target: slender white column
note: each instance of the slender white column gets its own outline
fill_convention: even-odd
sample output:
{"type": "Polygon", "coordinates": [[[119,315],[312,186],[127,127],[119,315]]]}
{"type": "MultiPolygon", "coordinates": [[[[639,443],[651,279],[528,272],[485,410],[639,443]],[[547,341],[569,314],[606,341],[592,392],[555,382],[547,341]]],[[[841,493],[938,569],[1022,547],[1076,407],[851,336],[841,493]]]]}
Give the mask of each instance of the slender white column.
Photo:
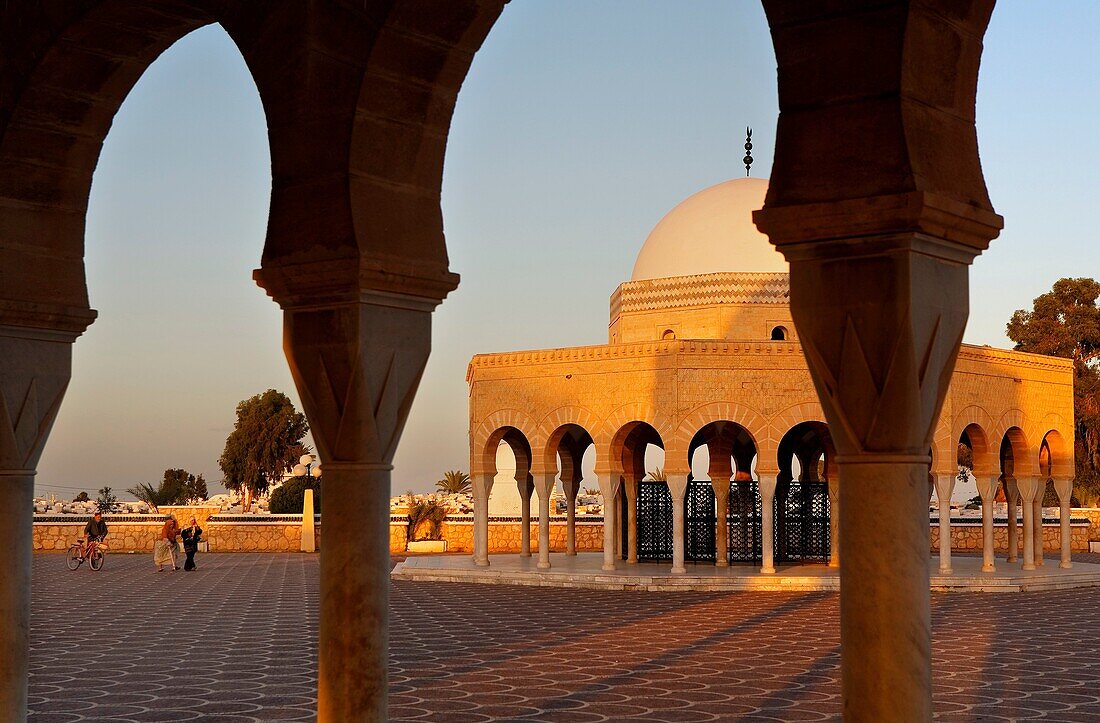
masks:
{"type": "Polygon", "coordinates": [[[667,481],[672,499],[673,527],[673,562],[671,572],[675,574],[685,573],[685,515],[684,504],[687,485],[687,474],[668,474],[667,481]]]}
{"type": "Polygon", "coordinates": [[[951,498],[956,477],[949,474],[938,474],[935,478],[936,491],[939,504],[939,572],[943,575],[952,575],[951,552],[952,541],[950,520],[951,508],[951,498]]]}
{"type": "Polygon", "coordinates": [[[28,679],[31,574],[33,531],[33,470],[0,470],[0,493],[8,510],[7,517],[14,522],[5,533],[5,571],[0,576],[0,721],[25,721],[28,713],[27,683],[28,679]]]}
{"type": "Polygon", "coordinates": [[[556,472],[537,476],[535,487],[539,500],[538,538],[539,558],[537,564],[537,569],[550,569],[551,565],[549,555],[550,538],[549,534],[550,500],[555,482],[556,472]]]}
{"type": "Polygon", "coordinates": [[[764,574],[772,574],[776,572],[774,565],[774,502],[777,485],[777,478],[775,474],[760,474],[759,488],[761,499],[762,566],[760,572],[764,574]]]}
{"type": "Polygon", "coordinates": [[[1008,475],[1005,479],[1007,511],[1007,528],[1008,548],[1006,561],[1012,563],[1017,561],[1020,542],[1017,520],[1018,514],[1018,506],[1020,499],[1019,486],[1015,477],[1008,475]]]}
{"type": "Polygon", "coordinates": [[[563,486],[567,499],[567,528],[566,555],[571,556],[576,556],[576,510],[577,496],[579,492],[579,479],[568,480],[570,481],[563,480],[563,486]]]}
{"type": "Polygon", "coordinates": [[[602,570],[611,571],[615,569],[617,526],[615,522],[616,518],[614,504],[620,485],[620,476],[607,473],[598,473],[598,483],[604,502],[603,551],[603,561],[602,570]]]}
{"type": "Polygon", "coordinates": [[[474,501],[474,563],[478,566],[489,566],[489,537],[488,533],[489,499],[495,476],[491,474],[481,474],[475,476],[472,486],[474,501]]]}
{"type": "Polygon", "coordinates": [[[1034,556],[1036,567],[1043,566],[1044,562],[1044,533],[1042,513],[1042,500],[1045,493],[1046,484],[1045,480],[1037,480],[1037,489],[1035,498],[1032,503],[1032,507],[1034,519],[1034,543],[1035,547],[1034,556]]]}
{"type": "Polygon", "coordinates": [[[1036,569],[1034,556],[1035,520],[1033,512],[1033,504],[1038,486],[1038,480],[1033,477],[1024,477],[1017,480],[1022,503],[1023,515],[1023,570],[1032,570],[1036,569]]]}
{"type": "Polygon", "coordinates": [[[830,552],[828,566],[832,568],[839,568],[840,564],[839,521],[839,507],[840,503],[839,484],[839,474],[833,474],[828,480],[828,494],[830,502],[830,552]]]}
{"type": "Polygon", "coordinates": [[[529,480],[525,479],[521,480],[517,480],[517,484],[521,499],[521,532],[520,557],[531,557],[532,553],[530,529],[531,525],[531,504],[532,486],[529,480]]]}
{"type": "Polygon", "coordinates": [[[982,500],[983,537],[983,561],[982,572],[995,572],[993,507],[998,481],[998,476],[987,475],[980,477],[976,477],[976,485],[982,500]]]}
{"type": "Polygon", "coordinates": [[[1054,482],[1056,492],[1058,493],[1060,505],[1059,511],[1060,533],[1060,561],[1059,568],[1068,569],[1072,568],[1071,554],[1072,538],[1071,521],[1072,479],[1062,477],[1054,482]]]}
{"type": "Polygon", "coordinates": [[[638,497],[638,481],[627,479],[625,486],[627,505],[627,525],[628,529],[627,542],[627,564],[634,564],[638,562],[637,554],[638,548],[637,519],[638,497]]]}
{"type": "Polygon", "coordinates": [[[719,477],[717,482],[712,482],[712,487],[715,495],[716,507],[716,567],[726,567],[729,563],[729,538],[728,523],[730,488],[729,477],[719,477]]]}

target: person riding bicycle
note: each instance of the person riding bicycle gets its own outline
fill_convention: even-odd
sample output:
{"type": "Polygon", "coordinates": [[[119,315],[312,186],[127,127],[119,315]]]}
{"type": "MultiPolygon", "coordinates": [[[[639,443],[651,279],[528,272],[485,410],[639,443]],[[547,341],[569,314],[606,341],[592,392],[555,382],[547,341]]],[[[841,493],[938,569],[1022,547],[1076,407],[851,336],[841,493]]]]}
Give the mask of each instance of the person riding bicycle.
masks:
{"type": "Polygon", "coordinates": [[[84,530],[85,542],[85,550],[91,541],[102,542],[108,533],[108,527],[102,518],[102,514],[98,510],[88,522],[84,530]]]}

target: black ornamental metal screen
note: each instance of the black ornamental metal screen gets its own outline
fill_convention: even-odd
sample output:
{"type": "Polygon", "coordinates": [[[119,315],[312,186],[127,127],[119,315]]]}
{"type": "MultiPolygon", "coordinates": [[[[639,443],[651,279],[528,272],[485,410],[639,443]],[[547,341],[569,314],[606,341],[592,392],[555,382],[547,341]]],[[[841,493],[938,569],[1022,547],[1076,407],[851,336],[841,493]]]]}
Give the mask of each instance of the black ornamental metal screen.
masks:
{"type": "Polygon", "coordinates": [[[828,562],[830,550],[830,531],[829,522],[830,510],[827,483],[821,482],[792,482],[778,486],[775,503],[775,562],[797,563],[828,562]]]}
{"type": "Polygon", "coordinates": [[[716,558],[716,499],[711,482],[706,479],[691,479],[688,483],[685,499],[685,559],[689,561],[704,561],[714,562],[716,558]]]}
{"type": "Polygon", "coordinates": [[[672,526],[672,498],[666,482],[644,481],[638,483],[637,539],[639,561],[656,561],[671,560],[673,549],[672,526]]]}
{"type": "Polygon", "coordinates": [[[762,545],[761,528],[762,508],[758,482],[754,480],[731,481],[727,519],[728,533],[728,559],[731,564],[742,563],[759,564],[762,556],[762,545]]]}

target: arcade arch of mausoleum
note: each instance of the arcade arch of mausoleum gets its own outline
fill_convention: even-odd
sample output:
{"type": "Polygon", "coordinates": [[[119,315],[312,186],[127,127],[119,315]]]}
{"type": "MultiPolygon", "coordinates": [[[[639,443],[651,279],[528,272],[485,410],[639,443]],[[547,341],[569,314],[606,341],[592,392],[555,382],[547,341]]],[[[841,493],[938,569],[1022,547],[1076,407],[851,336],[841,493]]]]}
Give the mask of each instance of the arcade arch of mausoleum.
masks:
{"type": "MultiPolygon", "coordinates": [[[[472,475],[475,479],[475,564],[488,565],[488,493],[499,484],[496,449],[504,434],[518,435],[531,454],[517,455],[516,478],[522,502],[520,555],[538,554],[538,568],[550,569],[550,494],[560,479],[567,503],[567,540],[573,540],[583,453],[591,445],[605,512],[604,570],[641,561],[668,561],[673,572],[683,572],[688,561],[722,566],[735,562],[757,564],[764,573],[774,573],[776,561],[840,564],[839,507],[843,483],[834,443],[798,337],[776,340],[772,330],[792,326],[786,263],[753,225],[748,210],[764,203],[767,182],[745,177],[702,190],[672,210],[657,224],[639,253],[632,278],[611,296],[608,345],[476,355],[469,366],[472,475]],[[649,444],[664,449],[664,480],[651,480],[644,453],[649,444]],[[707,456],[706,474],[694,478],[691,463],[701,447],[707,456]],[[537,517],[540,535],[533,544],[528,530],[537,517]],[[532,517],[531,495],[538,497],[537,513],[532,517]]],[[[973,471],[983,502],[984,570],[993,572],[993,502],[999,487],[1008,503],[1009,561],[1016,562],[1016,548],[1022,536],[1024,570],[1042,564],[1041,500],[1049,479],[1060,493],[1063,566],[1069,567],[1072,455],[1062,440],[1072,437],[1073,373],[1070,360],[963,344],[939,419],[928,465],[929,489],[940,496],[940,539],[950,539],[950,498],[959,475],[958,444],[972,449],[973,471]],[[1024,508],[1022,535],[1018,534],[1016,509],[1024,508]]],[[[950,545],[941,547],[940,573],[951,573],[950,545]]]]}

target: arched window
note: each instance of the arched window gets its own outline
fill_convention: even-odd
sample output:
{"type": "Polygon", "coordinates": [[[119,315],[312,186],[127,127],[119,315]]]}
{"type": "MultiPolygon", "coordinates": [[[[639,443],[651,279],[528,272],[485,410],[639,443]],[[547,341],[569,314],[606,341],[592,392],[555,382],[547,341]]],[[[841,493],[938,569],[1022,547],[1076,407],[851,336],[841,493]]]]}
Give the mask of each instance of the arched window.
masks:
{"type": "Polygon", "coordinates": [[[771,340],[776,341],[783,341],[787,340],[788,332],[786,328],[782,326],[777,326],[772,329],[771,334],[771,340]]]}
{"type": "Polygon", "coordinates": [[[675,332],[671,329],[666,329],[662,335],[662,340],[675,340],[676,336],[675,332]]]}

